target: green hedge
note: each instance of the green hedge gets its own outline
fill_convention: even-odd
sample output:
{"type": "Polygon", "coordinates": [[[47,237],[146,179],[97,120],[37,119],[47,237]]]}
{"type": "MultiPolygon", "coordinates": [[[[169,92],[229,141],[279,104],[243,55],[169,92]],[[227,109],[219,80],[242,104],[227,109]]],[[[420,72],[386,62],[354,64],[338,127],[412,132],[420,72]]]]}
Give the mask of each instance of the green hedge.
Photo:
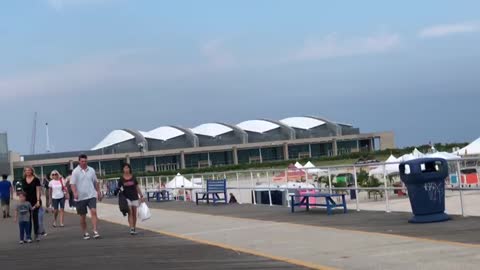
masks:
{"type": "MultiPolygon", "coordinates": [[[[216,166],[205,168],[193,168],[180,170],[156,172],[138,172],[136,176],[162,176],[173,175],[177,173],[185,174],[198,174],[214,172],[220,172],[261,169],[284,168],[290,164],[295,162],[306,163],[308,160],[318,164],[316,166],[322,166],[321,162],[338,161],[345,160],[346,163],[356,160],[362,159],[365,160],[373,160],[378,159],[382,161],[381,159],[392,154],[398,157],[405,154],[410,153],[416,148],[423,152],[430,150],[431,146],[427,145],[421,145],[423,146],[411,147],[406,147],[402,149],[390,149],[372,152],[360,152],[328,157],[299,159],[295,160],[266,162],[262,163],[216,166]]],[[[468,143],[453,143],[449,144],[435,144],[435,148],[439,151],[450,151],[454,147],[464,147],[468,143]]],[[[113,178],[121,176],[121,172],[104,176],[106,178],[113,178]]]]}

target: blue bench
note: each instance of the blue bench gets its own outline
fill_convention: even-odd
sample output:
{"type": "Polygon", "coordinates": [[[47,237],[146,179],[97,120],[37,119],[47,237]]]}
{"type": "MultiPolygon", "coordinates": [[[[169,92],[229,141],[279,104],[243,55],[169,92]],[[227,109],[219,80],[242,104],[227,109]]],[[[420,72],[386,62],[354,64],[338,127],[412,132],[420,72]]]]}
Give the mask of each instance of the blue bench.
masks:
{"type": "Polygon", "coordinates": [[[155,202],[165,201],[169,201],[170,199],[170,192],[167,190],[161,190],[159,191],[148,191],[146,192],[147,196],[147,201],[151,201],[149,200],[154,199],[157,201],[155,202]]]}
{"type": "Polygon", "coordinates": [[[207,205],[210,201],[210,194],[211,196],[214,204],[219,201],[224,201],[225,204],[227,204],[227,196],[226,179],[222,179],[224,180],[207,180],[206,187],[206,191],[198,192],[196,194],[196,204],[197,206],[199,201],[207,201],[207,205]],[[219,194],[223,194],[223,198],[220,197],[219,194]],[[202,195],[201,199],[198,195],[202,195]]]}
{"type": "Polygon", "coordinates": [[[307,193],[300,195],[291,195],[291,212],[294,213],[295,211],[295,206],[306,206],[306,211],[310,211],[310,206],[315,206],[326,207],[328,215],[331,215],[334,208],[343,208],[343,212],[347,214],[347,206],[345,196],[345,194],[335,194],[315,192],[316,193],[307,193]],[[310,198],[325,198],[325,203],[310,203],[310,198]],[[341,203],[338,203],[333,200],[334,197],[341,197],[341,203]],[[300,202],[295,202],[295,198],[300,198],[300,202]]]}

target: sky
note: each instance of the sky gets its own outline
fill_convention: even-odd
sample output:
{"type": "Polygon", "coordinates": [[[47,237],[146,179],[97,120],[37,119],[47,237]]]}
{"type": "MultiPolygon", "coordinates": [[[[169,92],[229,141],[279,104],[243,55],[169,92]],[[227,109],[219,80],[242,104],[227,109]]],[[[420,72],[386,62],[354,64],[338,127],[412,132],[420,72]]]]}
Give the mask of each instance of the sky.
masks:
{"type": "Polygon", "coordinates": [[[51,151],[88,150],[114,129],[129,128],[147,131],[166,124],[193,127],[206,122],[220,121],[236,124],[244,120],[263,118],[280,119],[291,116],[314,115],[359,127],[362,132],[394,131],[397,147],[438,142],[468,142],[480,137],[480,127],[478,123],[480,90],[480,1],[403,0],[399,1],[235,0],[186,0],[170,1],[148,0],[8,0],[0,2],[0,131],[8,132],[10,150],[26,154],[30,151],[34,114],[38,112],[36,152],[46,152],[45,122],[49,123],[51,151]]]}

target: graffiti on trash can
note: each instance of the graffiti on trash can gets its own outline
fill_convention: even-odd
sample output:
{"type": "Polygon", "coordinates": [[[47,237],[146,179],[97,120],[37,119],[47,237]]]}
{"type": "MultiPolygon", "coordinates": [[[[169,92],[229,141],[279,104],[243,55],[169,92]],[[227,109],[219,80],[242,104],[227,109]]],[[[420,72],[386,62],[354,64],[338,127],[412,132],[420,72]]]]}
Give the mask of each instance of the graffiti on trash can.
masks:
{"type": "Polygon", "coordinates": [[[441,188],[442,183],[434,183],[430,182],[432,183],[425,183],[424,186],[425,191],[427,192],[430,200],[433,201],[441,201],[444,196],[444,190],[445,189],[441,188]]]}

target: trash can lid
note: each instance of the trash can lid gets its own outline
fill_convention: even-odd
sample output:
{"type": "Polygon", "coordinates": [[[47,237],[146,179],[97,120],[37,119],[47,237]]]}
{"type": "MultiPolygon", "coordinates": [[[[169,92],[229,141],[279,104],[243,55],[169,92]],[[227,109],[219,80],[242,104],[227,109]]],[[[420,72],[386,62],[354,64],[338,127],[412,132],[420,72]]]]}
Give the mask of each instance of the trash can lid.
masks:
{"type": "Polygon", "coordinates": [[[420,174],[427,173],[448,172],[448,165],[447,160],[440,158],[420,158],[416,159],[407,161],[400,163],[399,168],[401,175],[420,174]]]}

